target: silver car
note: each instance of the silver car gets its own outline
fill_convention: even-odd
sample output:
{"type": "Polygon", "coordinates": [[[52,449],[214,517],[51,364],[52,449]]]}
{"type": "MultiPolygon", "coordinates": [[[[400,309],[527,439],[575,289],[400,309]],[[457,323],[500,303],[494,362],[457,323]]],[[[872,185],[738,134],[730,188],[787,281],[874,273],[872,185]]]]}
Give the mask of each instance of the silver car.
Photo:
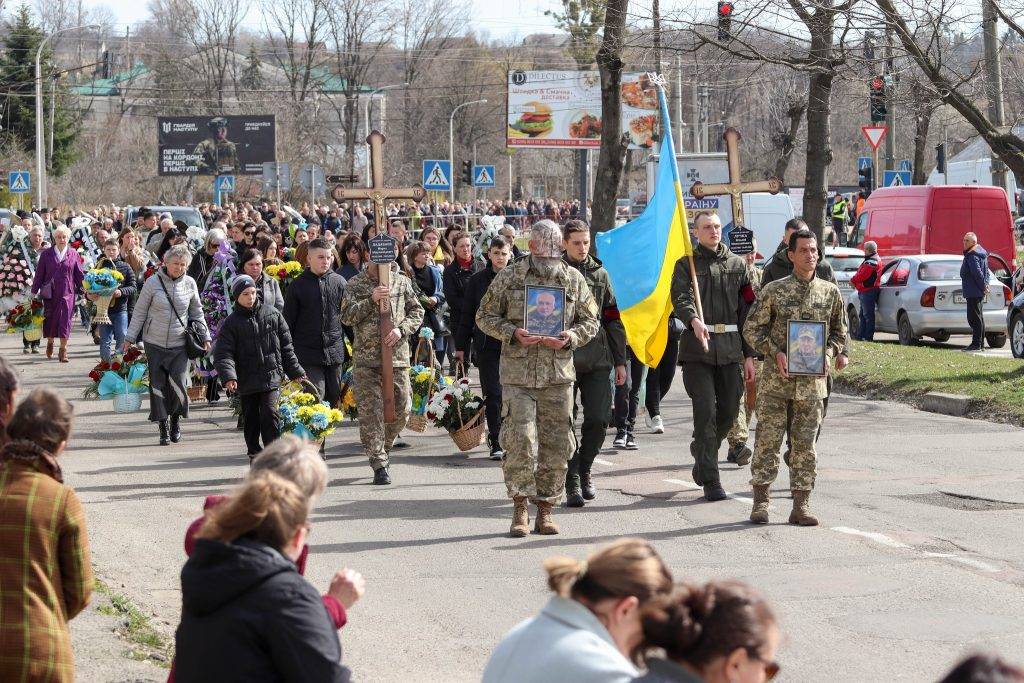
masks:
{"type": "Polygon", "coordinates": [[[865,259],[863,250],[847,247],[837,247],[825,246],[825,259],[831,266],[844,302],[856,297],[856,291],[850,281],[865,259]]]}
{"type": "MultiPolygon", "coordinates": [[[[898,257],[884,267],[880,280],[880,294],[876,311],[876,331],[896,333],[902,345],[916,345],[922,337],[927,336],[944,343],[954,334],[971,334],[966,315],[966,305],[961,286],[960,269],[963,259],[962,255],[929,254],[898,257]]],[[[1006,306],[1010,298],[1009,289],[990,273],[990,288],[983,307],[987,344],[994,349],[1005,346],[1007,336],[1006,306]]],[[[859,311],[859,297],[848,298],[848,313],[851,325],[851,334],[856,330],[859,311]]]]}

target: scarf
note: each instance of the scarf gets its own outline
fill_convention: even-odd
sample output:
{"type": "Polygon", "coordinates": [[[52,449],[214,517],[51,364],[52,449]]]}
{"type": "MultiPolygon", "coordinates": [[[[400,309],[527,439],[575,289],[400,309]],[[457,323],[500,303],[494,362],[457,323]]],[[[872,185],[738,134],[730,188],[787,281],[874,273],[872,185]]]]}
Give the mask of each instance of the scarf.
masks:
{"type": "Polygon", "coordinates": [[[63,261],[65,258],[69,249],[69,245],[66,245],[63,250],[60,249],[54,246],[54,250],[58,261],[63,261]]]}
{"type": "Polygon", "coordinates": [[[461,268],[467,270],[471,270],[472,262],[472,256],[468,259],[464,260],[457,257],[457,262],[461,268]]]}
{"type": "Polygon", "coordinates": [[[63,484],[62,472],[56,457],[32,441],[21,439],[9,441],[0,451],[0,463],[9,462],[19,462],[30,465],[40,472],[49,476],[59,482],[63,484]]]}

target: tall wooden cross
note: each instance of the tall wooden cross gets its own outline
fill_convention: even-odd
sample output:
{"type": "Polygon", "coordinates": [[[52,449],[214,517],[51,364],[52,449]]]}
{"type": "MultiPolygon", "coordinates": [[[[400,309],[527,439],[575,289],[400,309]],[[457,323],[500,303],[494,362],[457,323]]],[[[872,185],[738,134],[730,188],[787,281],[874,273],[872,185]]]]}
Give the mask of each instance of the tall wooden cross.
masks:
{"type": "MultiPolygon", "coordinates": [[[[425,190],[419,184],[409,188],[386,188],[384,184],[384,172],[382,156],[385,137],[381,132],[373,130],[366,140],[370,147],[370,162],[372,186],[368,188],[346,188],[340,185],[332,189],[332,198],[339,202],[344,200],[369,199],[373,201],[375,226],[378,235],[388,235],[385,211],[385,200],[410,199],[418,202],[426,196],[425,190]]],[[[381,381],[385,423],[395,421],[395,413],[392,348],[383,343],[394,328],[390,303],[390,298],[380,301],[381,381]]],[[[375,261],[377,265],[378,280],[381,286],[389,287],[391,264],[394,260],[394,252],[392,247],[392,257],[386,264],[375,261]]]]}
{"type": "Polygon", "coordinates": [[[738,130],[730,127],[725,132],[723,137],[726,143],[728,168],[729,172],[729,183],[705,184],[698,181],[694,183],[690,190],[690,194],[697,199],[702,199],[709,196],[729,195],[731,199],[733,218],[733,225],[747,227],[744,223],[742,197],[743,193],[758,192],[768,192],[775,195],[782,190],[782,182],[777,178],[773,177],[763,181],[746,183],[742,182],[739,143],[742,136],[738,130]]]}

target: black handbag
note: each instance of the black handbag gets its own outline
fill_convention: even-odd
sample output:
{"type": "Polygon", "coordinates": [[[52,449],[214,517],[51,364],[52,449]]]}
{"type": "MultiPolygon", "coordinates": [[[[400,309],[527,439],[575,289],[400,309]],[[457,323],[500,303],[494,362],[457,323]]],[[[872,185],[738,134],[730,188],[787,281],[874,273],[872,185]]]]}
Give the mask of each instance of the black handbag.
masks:
{"type": "Polygon", "coordinates": [[[185,348],[187,357],[193,360],[201,358],[206,355],[205,333],[199,321],[191,320],[184,322],[178,313],[168,292],[159,274],[156,274],[157,279],[167,298],[170,307],[178,321],[185,330],[185,348]]]}

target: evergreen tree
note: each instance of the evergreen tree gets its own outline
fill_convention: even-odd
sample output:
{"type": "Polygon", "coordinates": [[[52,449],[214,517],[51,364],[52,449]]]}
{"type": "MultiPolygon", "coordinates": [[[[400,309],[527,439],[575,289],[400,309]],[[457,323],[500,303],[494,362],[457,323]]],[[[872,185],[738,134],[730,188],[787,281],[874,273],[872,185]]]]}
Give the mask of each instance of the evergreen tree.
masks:
{"type": "Polygon", "coordinates": [[[240,82],[243,87],[249,90],[260,90],[263,86],[263,80],[261,72],[261,61],[254,45],[251,45],[248,54],[245,67],[241,75],[240,82]]]}
{"type": "MultiPolygon", "coordinates": [[[[35,152],[35,56],[43,36],[42,31],[33,23],[28,7],[22,4],[10,20],[5,23],[4,49],[0,57],[0,91],[8,92],[3,134],[26,152],[35,152]]],[[[79,131],[78,121],[67,108],[58,83],[54,114],[53,157],[49,173],[60,176],[75,159],[75,144],[79,131]]],[[[42,55],[44,130],[49,140],[50,75],[54,70],[50,52],[47,48],[42,55]]]]}

